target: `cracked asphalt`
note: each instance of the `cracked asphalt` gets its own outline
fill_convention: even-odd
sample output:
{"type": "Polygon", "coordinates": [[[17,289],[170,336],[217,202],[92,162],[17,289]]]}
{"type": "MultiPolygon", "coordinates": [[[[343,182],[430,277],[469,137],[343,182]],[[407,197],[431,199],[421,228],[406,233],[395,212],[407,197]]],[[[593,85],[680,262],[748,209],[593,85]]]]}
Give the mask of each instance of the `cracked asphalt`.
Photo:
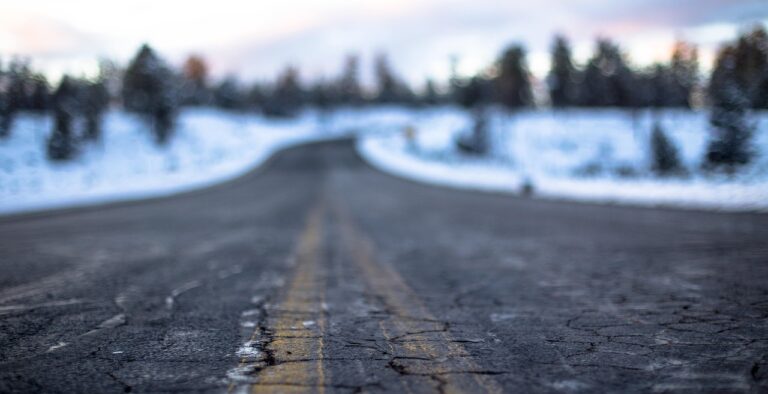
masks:
{"type": "Polygon", "coordinates": [[[768,392],[768,215],[703,212],[581,204],[448,190],[410,183],[375,171],[357,158],[351,140],[298,147],[279,153],[262,168],[230,183],[169,198],[1,218],[0,232],[0,392],[426,392],[768,392]]]}

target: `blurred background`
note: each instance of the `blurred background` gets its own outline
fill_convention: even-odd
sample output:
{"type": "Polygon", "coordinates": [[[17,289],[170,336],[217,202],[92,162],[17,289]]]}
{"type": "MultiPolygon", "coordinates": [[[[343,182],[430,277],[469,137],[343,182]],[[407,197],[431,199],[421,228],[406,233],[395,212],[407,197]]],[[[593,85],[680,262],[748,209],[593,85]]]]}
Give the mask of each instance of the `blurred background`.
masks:
{"type": "Polygon", "coordinates": [[[397,175],[443,185],[566,199],[733,210],[768,210],[768,112],[768,6],[761,0],[601,1],[539,1],[534,4],[491,1],[315,1],[293,0],[270,4],[225,0],[208,5],[177,1],[151,2],[58,1],[35,0],[0,4],[0,212],[6,213],[141,197],[193,188],[232,178],[261,163],[271,152],[288,144],[358,134],[357,151],[374,166],[397,175]]]}

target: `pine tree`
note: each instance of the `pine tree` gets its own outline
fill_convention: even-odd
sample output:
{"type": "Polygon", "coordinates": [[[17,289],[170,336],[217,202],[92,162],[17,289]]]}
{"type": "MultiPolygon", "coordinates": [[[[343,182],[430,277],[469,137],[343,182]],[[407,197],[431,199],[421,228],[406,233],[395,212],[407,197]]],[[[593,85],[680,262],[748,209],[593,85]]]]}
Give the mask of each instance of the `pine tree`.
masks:
{"type": "Polygon", "coordinates": [[[465,108],[470,109],[474,109],[489,104],[492,100],[492,91],[493,87],[491,81],[480,76],[474,76],[466,82],[458,82],[455,87],[458,103],[465,108]]]}
{"type": "Polygon", "coordinates": [[[130,63],[124,75],[123,82],[123,102],[126,109],[144,116],[152,126],[155,138],[158,143],[163,144],[168,141],[173,129],[173,123],[177,109],[177,102],[175,80],[171,71],[149,46],[144,44],[130,63]]]}
{"type": "Polygon", "coordinates": [[[17,86],[15,82],[16,78],[14,70],[14,63],[12,62],[8,70],[0,69],[0,138],[6,138],[11,134],[11,130],[13,125],[13,121],[18,110],[18,98],[14,96],[18,93],[15,88],[17,86]]]}
{"type": "Polygon", "coordinates": [[[337,89],[337,85],[329,83],[322,79],[314,83],[309,90],[309,101],[312,105],[323,113],[327,112],[333,105],[339,102],[339,95],[337,89]]]}
{"type": "Polygon", "coordinates": [[[77,114],[81,107],[80,99],[81,97],[81,82],[67,75],[64,75],[59,83],[59,85],[53,94],[52,98],[53,109],[65,112],[72,118],[77,114]]]}
{"type": "Polygon", "coordinates": [[[433,105],[437,105],[440,101],[440,96],[435,85],[434,80],[428,79],[425,84],[424,90],[421,101],[424,104],[432,106],[433,105]]]}
{"type": "Polygon", "coordinates": [[[74,156],[76,149],[72,132],[72,116],[68,112],[58,109],[54,110],[54,128],[47,142],[47,155],[50,160],[57,161],[65,161],[70,159],[74,156]]]}
{"type": "Polygon", "coordinates": [[[29,104],[32,111],[43,112],[49,110],[51,98],[50,97],[50,88],[47,79],[41,74],[37,74],[33,77],[32,86],[32,91],[29,104]]]}
{"type": "Polygon", "coordinates": [[[396,76],[389,63],[387,56],[384,54],[379,54],[374,62],[374,71],[377,89],[376,102],[381,103],[403,103],[408,104],[413,102],[413,94],[407,85],[396,76]]]}
{"type": "Polygon", "coordinates": [[[344,69],[338,82],[338,101],[343,104],[348,105],[358,105],[363,102],[362,91],[359,80],[359,61],[357,56],[353,55],[349,55],[345,61],[344,69]]]}
{"type": "Polygon", "coordinates": [[[742,90],[749,102],[749,108],[765,108],[760,105],[768,100],[765,80],[768,79],[768,34],[762,26],[757,26],[753,31],[744,34],[739,38],[733,50],[734,64],[734,74],[739,86],[742,90]]]}
{"type": "Polygon", "coordinates": [[[71,159],[76,153],[77,148],[72,129],[73,118],[78,106],[78,87],[76,81],[65,75],[62,79],[54,95],[54,127],[47,142],[47,155],[49,159],[56,161],[63,161],[71,159]]]}
{"type": "Polygon", "coordinates": [[[80,107],[85,121],[85,129],[83,135],[86,140],[99,140],[101,136],[101,126],[103,114],[107,109],[109,102],[109,96],[104,82],[101,78],[91,82],[86,82],[82,88],[80,107]]]}
{"type": "Polygon", "coordinates": [[[522,46],[515,45],[504,51],[501,58],[498,62],[498,75],[495,80],[497,99],[499,103],[509,109],[514,109],[532,105],[533,99],[525,51],[522,46]]]}
{"type": "Polygon", "coordinates": [[[10,63],[8,73],[8,95],[13,112],[29,109],[28,83],[32,80],[31,71],[28,62],[19,59],[15,59],[10,63]]]}
{"type": "Polygon", "coordinates": [[[709,93],[712,107],[710,118],[710,123],[713,128],[713,135],[707,148],[705,168],[723,168],[729,172],[734,172],[737,167],[748,163],[752,155],[750,144],[753,132],[753,128],[747,119],[747,112],[750,102],[739,83],[736,65],[736,49],[732,47],[726,47],[719,53],[711,79],[709,93]]]}
{"type": "Polygon", "coordinates": [[[280,75],[270,97],[265,105],[264,110],[267,115],[284,117],[287,116],[293,116],[301,109],[304,104],[304,92],[299,81],[299,74],[296,68],[289,65],[280,75]]]}
{"type": "Polygon", "coordinates": [[[692,92],[698,81],[698,74],[699,68],[697,47],[681,41],[676,43],[674,49],[669,71],[671,78],[668,95],[671,106],[678,107],[691,108],[690,100],[692,92]]]}
{"type": "MultiPolygon", "coordinates": [[[[4,89],[0,89],[0,138],[5,138],[10,135],[14,113],[12,106],[11,106],[8,92],[4,89]]],[[[6,78],[5,74],[1,68],[0,71],[0,86],[2,86],[4,81],[6,78]]]]}
{"type": "Polygon", "coordinates": [[[470,132],[459,136],[456,142],[457,147],[462,153],[473,155],[484,155],[488,153],[489,147],[487,124],[488,122],[487,115],[484,108],[475,108],[473,111],[473,127],[470,132]]]}
{"type": "Polygon", "coordinates": [[[673,142],[669,139],[659,123],[655,123],[652,130],[650,143],[652,156],[652,170],[658,175],[664,176],[679,173],[682,168],[678,151],[673,142]]]}
{"type": "Polygon", "coordinates": [[[637,95],[636,77],[627,64],[619,47],[608,39],[598,39],[596,53],[589,61],[585,70],[583,83],[580,89],[581,94],[580,101],[581,105],[593,107],[608,107],[612,106],[625,107],[636,107],[641,100],[637,95]]]}
{"type": "Polygon", "coordinates": [[[597,60],[593,59],[588,62],[583,74],[583,79],[579,91],[579,105],[587,107],[603,107],[611,105],[616,102],[615,93],[611,87],[609,81],[599,68],[597,60]]]}
{"type": "Polygon", "coordinates": [[[472,129],[458,137],[455,142],[458,149],[463,153],[475,155],[482,155],[486,154],[489,148],[487,125],[487,116],[486,106],[494,100],[492,95],[493,89],[492,81],[479,76],[475,76],[465,83],[455,81],[455,86],[458,102],[464,107],[472,113],[473,121],[472,129]]]}
{"type": "Polygon", "coordinates": [[[225,109],[233,110],[245,108],[247,99],[245,93],[241,91],[240,86],[236,79],[232,75],[224,79],[218,86],[216,86],[213,92],[213,101],[216,106],[225,109]]]}
{"type": "Polygon", "coordinates": [[[655,108],[662,108],[672,106],[675,102],[675,95],[672,78],[670,70],[662,64],[656,64],[653,69],[652,75],[647,82],[650,84],[649,89],[651,90],[652,94],[648,103],[651,106],[655,108]]]}
{"type": "Polygon", "coordinates": [[[268,88],[259,83],[253,84],[247,92],[246,101],[247,99],[247,105],[255,107],[255,108],[263,111],[268,101],[268,88]]]}
{"type": "Polygon", "coordinates": [[[576,96],[576,83],[577,71],[573,64],[570,45],[565,36],[557,36],[553,45],[551,62],[552,62],[551,70],[548,79],[549,90],[551,103],[553,107],[560,108],[574,105],[576,96]]]}

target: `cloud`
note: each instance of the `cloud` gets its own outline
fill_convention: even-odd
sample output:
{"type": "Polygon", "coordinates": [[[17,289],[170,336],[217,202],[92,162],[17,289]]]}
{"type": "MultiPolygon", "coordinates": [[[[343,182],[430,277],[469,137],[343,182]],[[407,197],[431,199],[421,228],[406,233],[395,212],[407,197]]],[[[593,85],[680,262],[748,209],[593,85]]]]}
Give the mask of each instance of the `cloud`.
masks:
{"type": "Polygon", "coordinates": [[[204,5],[180,0],[153,1],[143,0],[116,3],[91,0],[27,0],[12,6],[0,6],[0,52],[21,54],[47,59],[107,55],[125,62],[141,42],[148,41],[173,61],[180,63],[189,52],[201,53],[209,57],[215,75],[236,72],[248,79],[271,78],[287,63],[293,63],[310,75],[331,75],[337,71],[344,55],[355,51],[368,58],[377,51],[388,51],[394,65],[414,83],[428,76],[446,77],[450,56],[460,54],[462,70],[472,72],[489,63],[510,42],[522,42],[527,46],[539,69],[543,69],[552,34],[561,32],[570,36],[577,48],[591,48],[595,36],[606,35],[626,44],[628,48],[651,60],[664,52],[656,50],[651,57],[649,48],[665,46],[678,35],[693,41],[704,40],[709,44],[726,38],[741,25],[768,20],[768,8],[763,0],[540,0],[532,2],[488,0],[284,0],[280,2],[256,2],[222,0],[204,5]]]}
{"type": "Polygon", "coordinates": [[[0,50],[7,54],[17,54],[39,58],[46,58],[76,55],[86,53],[98,53],[102,46],[101,40],[94,36],[83,32],[66,23],[48,17],[44,15],[29,13],[21,13],[19,14],[0,14],[0,23],[3,27],[0,31],[0,50]]]}

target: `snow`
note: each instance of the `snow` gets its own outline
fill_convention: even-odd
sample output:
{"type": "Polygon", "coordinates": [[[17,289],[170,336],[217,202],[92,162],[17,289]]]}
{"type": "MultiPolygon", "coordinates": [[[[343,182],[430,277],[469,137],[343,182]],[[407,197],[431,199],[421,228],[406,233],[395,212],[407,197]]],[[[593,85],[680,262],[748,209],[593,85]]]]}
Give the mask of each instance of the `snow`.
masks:
{"type": "Polygon", "coordinates": [[[262,163],[277,149],[299,143],[336,137],[340,134],[318,129],[317,115],[309,112],[293,120],[271,120],[253,115],[233,113],[210,109],[185,110],[178,119],[178,128],[170,144],[164,147],[156,146],[144,124],[133,115],[118,111],[109,112],[104,119],[104,136],[100,143],[87,145],[75,160],[65,163],[52,163],[45,158],[45,140],[52,127],[50,116],[23,114],[16,120],[12,134],[8,139],[0,140],[0,213],[12,213],[163,196],[203,187],[237,177],[262,163]]]}
{"type": "Polygon", "coordinates": [[[344,108],[328,115],[309,110],[292,120],[278,120],[211,109],[188,109],[179,116],[177,132],[166,147],[156,147],[145,125],[135,116],[115,110],[106,115],[102,142],[87,145],[74,161],[54,164],[45,158],[45,140],[52,127],[50,116],[23,114],[16,119],[11,137],[0,141],[0,214],[4,214],[171,195],[236,178],[264,162],[275,151],[295,144],[359,134],[358,152],[374,166],[398,176],[444,186],[499,192],[519,193],[526,181],[534,186],[534,196],[602,202],[731,210],[768,210],[768,113],[758,115],[755,144],[758,156],[755,162],[734,176],[704,174],[699,168],[709,133],[707,112],[675,111],[629,113],[618,110],[527,111],[510,116],[500,112],[493,113],[490,124],[493,150],[486,158],[467,157],[454,150],[455,136],[471,127],[471,118],[462,110],[451,107],[408,109],[393,107],[344,108]],[[678,147],[689,174],[683,177],[657,178],[650,173],[648,147],[653,119],[657,117],[678,147]],[[416,139],[409,144],[402,131],[407,124],[416,128],[416,139]]]}
{"type": "Polygon", "coordinates": [[[472,123],[470,117],[463,111],[452,107],[421,111],[403,111],[399,125],[387,124],[386,128],[395,132],[368,135],[358,141],[358,150],[365,159],[381,170],[409,179],[443,186],[497,192],[520,193],[524,184],[532,184],[535,195],[539,197],[609,203],[737,211],[746,210],[768,211],[768,114],[762,113],[753,116],[757,131],[754,140],[757,156],[754,162],[734,175],[706,173],[700,169],[709,134],[708,113],[703,111],[668,110],[631,112],[620,110],[568,110],[564,111],[532,110],[510,115],[496,110],[491,116],[490,136],[492,150],[487,157],[479,158],[462,155],[453,147],[457,135],[469,129],[472,123]],[[689,173],[684,176],[660,178],[651,174],[649,143],[653,121],[657,119],[680,150],[680,155],[689,173]],[[410,143],[401,130],[406,125],[416,129],[415,139],[410,143]]]}

